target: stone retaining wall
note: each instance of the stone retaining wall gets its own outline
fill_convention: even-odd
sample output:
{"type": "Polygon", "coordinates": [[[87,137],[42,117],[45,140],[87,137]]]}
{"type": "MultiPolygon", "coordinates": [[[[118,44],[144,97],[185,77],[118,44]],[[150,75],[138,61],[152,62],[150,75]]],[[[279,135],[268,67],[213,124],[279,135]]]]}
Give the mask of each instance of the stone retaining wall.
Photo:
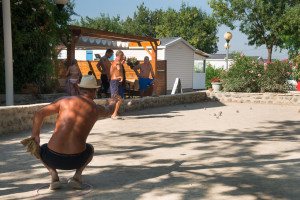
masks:
{"type": "MultiPolygon", "coordinates": [[[[137,110],[162,106],[168,106],[172,105],[192,103],[204,101],[236,102],[239,103],[252,103],[275,104],[296,105],[300,105],[300,93],[287,93],[283,94],[273,93],[247,93],[225,92],[217,92],[203,91],[201,92],[194,92],[181,94],[171,95],[166,95],[158,97],[152,98],[151,97],[143,98],[129,99],[123,100],[120,109],[120,113],[124,113],[132,111],[137,110]],[[127,104],[131,101],[131,105],[127,104]]],[[[42,104],[36,104],[17,106],[0,106],[0,135],[25,130],[30,130],[32,127],[34,112],[44,106],[49,104],[47,102],[42,104]]],[[[44,123],[53,124],[55,123],[57,115],[52,116],[47,118],[44,123]]],[[[107,99],[96,99],[95,102],[100,105],[107,105],[107,99]]]]}
{"type": "Polygon", "coordinates": [[[254,103],[271,104],[275,104],[296,105],[300,105],[300,93],[249,93],[229,92],[213,92],[207,91],[206,93],[208,102],[209,101],[214,101],[227,102],[248,103],[254,103]]]}
{"type": "MultiPolygon", "coordinates": [[[[0,106],[0,135],[3,134],[25,130],[30,130],[32,127],[34,112],[44,106],[49,104],[47,102],[43,104],[36,104],[20,106],[0,106]]],[[[190,93],[179,94],[173,95],[166,95],[158,97],[153,98],[149,97],[145,98],[127,99],[122,102],[120,109],[120,113],[123,113],[131,111],[162,106],[167,106],[188,103],[193,103],[201,101],[205,101],[206,97],[206,92],[192,92],[190,93]],[[132,102],[129,107],[128,102],[132,102]]],[[[52,124],[55,123],[57,115],[53,115],[53,116],[46,118],[44,123],[48,123],[52,124]]],[[[107,104],[107,100],[100,99],[102,100],[95,100],[96,104],[103,105],[107,104]]]]}
{"type": "MultiPolygon", "coordinates": [[[[14,105],[24,105],[41,103],[45,103],[52,102],[56,99],[63,96],[68,96],[68,94],[66,93],[54,93],[52,94],[39,94],[35,96],[31,94],[14,94],[14,105]]],[[[0,106],[5,106],[6,104],[6,97],[4,94],[0,94],[0,106]]]]}

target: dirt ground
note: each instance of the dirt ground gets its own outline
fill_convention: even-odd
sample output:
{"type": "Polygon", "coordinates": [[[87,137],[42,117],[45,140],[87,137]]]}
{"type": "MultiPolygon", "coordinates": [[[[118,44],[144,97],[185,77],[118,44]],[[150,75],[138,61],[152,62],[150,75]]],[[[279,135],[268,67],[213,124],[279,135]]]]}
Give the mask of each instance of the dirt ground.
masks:
{"type": "MultiPolygon", "coordinates": [[[[125,120],[115,120],[109,119],[99,120],[93,128],[88,140],[95,148],[95,157],[83,173],[83,182],[87,183],[84,190],[73,190],[64,183],[64,188],[58,191],[49,192],[47,188],[50,178],[48,172],[35,157],[26,152],[19,141],[31,135],[30,130],[0,137],[0,199],[38,199],[44,197],[56,198],[69,197],[73,199],[133,200],[242,200],[300,200],[300,141],[299,106],[228,103],[224,104],[217,102],[204,102],[200,103],[150,109],[128,113],[124,116],[125,120]]],[[[43,126],[41,134],[41,145],[49,140],[54,126],[43,126]]],[[[59,170],[59,174],[63,182],[73,175],[74,171],[65,171],[59,170]]]]}

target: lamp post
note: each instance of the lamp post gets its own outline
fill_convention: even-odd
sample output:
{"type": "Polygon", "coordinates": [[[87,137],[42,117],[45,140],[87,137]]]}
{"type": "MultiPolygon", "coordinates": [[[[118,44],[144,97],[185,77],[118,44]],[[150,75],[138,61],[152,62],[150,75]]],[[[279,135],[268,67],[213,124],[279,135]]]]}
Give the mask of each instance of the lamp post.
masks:
{"type": "Polygon", "coordinates": [[[57,6],[60,12],[61,10],[62,12],[62,10],[64,6],[64,5],[68,3],[68,0],[54,0],[54,2],[57,6]]]}
{"type": "Polygon", "coordinates": [[[230,44],[229,43],[232,38],[232,33],[228,32],[227,31],[224,35],[224,40],[225,38],[226,42],[224,46],[225,47],[227,51],[226,52],[226,69],[228,69],[228,65],[229,53],[230,44]]]}

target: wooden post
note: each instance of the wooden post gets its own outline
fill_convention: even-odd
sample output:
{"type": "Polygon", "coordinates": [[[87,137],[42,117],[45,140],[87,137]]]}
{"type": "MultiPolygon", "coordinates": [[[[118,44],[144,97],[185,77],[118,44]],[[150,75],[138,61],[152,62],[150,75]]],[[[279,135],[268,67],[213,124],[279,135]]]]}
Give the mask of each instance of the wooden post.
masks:
{"type": "Polygon", "coordinates": [[[152,51],[151,54],[152,59],[151,62],[155,76],[157,75],[157,45],[153,42],[151,42],[152,51]]]}
{"type": "Polygon", "coordinates": [[[147,49],[147,45],[149,45],[149,42],[141,42],[141,46],[145,49],[152,58],[151,63],[155,76],[157,73],[156,69],[157,71],[157,44],[153,42],[150,42],[151,46],[151,52],[147,49]]]}

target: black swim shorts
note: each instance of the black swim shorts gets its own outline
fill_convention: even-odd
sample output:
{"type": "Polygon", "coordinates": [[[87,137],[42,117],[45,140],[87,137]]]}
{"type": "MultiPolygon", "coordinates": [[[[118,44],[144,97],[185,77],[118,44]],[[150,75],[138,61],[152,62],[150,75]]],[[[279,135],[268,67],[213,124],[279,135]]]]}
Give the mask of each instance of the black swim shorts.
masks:
{"type": "Polygon", "coordinates": [[[120,82],[117,80],[112,80],[111,79],[110,84],[111,95],[117,95],[121,96],[122,92],[121,91],[122,86],[122,82],[120,82]]]}
{"type": "Polygon", "coordinates": [[[101,74],[102,89],[102,93],[108,94],[108,90],[110,85],[108,78],[106,74],[101,74]]]}
{"type": "Polygon", "coordinates": [[[93,148],[92,145],[87,143],[85,151],[82,152],[77,154],[61,154],[53,151],[48,148],[47,144],[42,144],[41,149],[40,155],[43,162],[48,166],[53,169],[58,169],[67,170],[78,169],[86,164],[87,161],[93,152],[93,148]]]}

